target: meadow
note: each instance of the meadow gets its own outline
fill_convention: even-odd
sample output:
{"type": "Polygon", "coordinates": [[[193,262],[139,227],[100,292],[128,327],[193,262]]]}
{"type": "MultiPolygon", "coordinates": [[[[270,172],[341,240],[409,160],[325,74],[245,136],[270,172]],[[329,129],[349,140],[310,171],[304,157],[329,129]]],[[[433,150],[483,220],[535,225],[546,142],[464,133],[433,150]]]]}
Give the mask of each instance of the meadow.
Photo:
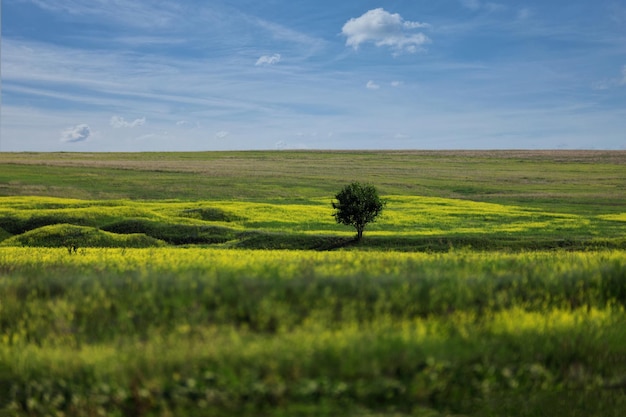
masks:
{"type": "Polygon", "coordinates": [[[626,410],[626,197],[626,152],[558,151],[534,152],[241,152],[149,154],[0,154],[0,415],[23,416],[336,416],[622,416],[626,410]],[[330,202],[342,185],[355,179],[375,184],[389,205],[378,222],[367,226],[363,242],[353,242],[354,230],[334,223],[330,202]]]}

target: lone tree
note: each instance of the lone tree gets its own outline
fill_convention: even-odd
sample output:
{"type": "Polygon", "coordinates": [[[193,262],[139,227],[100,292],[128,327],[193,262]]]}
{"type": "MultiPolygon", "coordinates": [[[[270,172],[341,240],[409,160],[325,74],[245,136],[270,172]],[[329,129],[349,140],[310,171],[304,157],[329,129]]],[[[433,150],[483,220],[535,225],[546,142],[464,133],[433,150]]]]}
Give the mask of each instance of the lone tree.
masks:
{"type": "Polygon", "coordinates": [[[367,223],[374,222],[376,218],[382,211],[385,206],[386,202],[380,198],[375,187],[368,184],[362,184],[358,182],[353,182],[342,189],[339,193],[335,195],[336,202],[332,201],[332,207],[337,211],[333,214],[337,223],[354,226],[357,232],[357,241],[361,240],[363,235],[363,231],[367,223]]]}

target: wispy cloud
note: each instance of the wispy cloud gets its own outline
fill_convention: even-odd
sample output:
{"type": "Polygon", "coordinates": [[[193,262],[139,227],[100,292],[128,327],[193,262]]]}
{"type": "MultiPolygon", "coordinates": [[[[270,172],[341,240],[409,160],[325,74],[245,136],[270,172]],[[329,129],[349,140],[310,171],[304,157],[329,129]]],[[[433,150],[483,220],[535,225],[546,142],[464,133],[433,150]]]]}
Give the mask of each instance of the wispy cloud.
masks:
{"type": "Polygon", "coordinates": [[[614,77],[612,78],[607,78],[602,80],[596,81],[592,83],[592,88],[595,90],[608,90],[613,88],[622,86],[626,86],[626,65],[624,65],[621,70],[621,78],[614,77]]]}
{"type": "Polygon", "coordinates": [[[256,66],[273,65],[274,65],[280,62],[281,58],[281,54],[275,53],[277,54],[269,55],[264,55],[259,58],[258,59],[255,64],[256,66]]]}
{"type": "Polygon", "coordinates": [[[69,127],[61,132],[61,142],[72,143],[85,141],[91,137],[92,133],[90,127],[86,124],[79,124],[72,127],[69,127]]]}
{"type": "Polygon", "coordinates": [[[323,39],[314,37],[302,32],[297,31],[286,26],[265,20],[255,16],[241,15],[248,22],[267,31],[274,39],[282,42],[295,43],[301,47],[306,49],[305,54],[315,51],[323,47],[325,43],[323,39]]]}
{"type": "Polygon", "coordinates": [[[376,90],[380,88],[380,85],[376,84],[373,80],[369,80],[366,85],[366,87],[367,89],[376,90]]]}
{"type": "Polygon", "coordinates": [[[377,8],[369,11],[357,18],[352,18],[345,23],[342,29],[342,33],[346,38],[346,45],[358,49],[362,43],[372,43],[379,47],[384,46],[390,47],[395,53],[406,52],[413,53],[422,48],[424,44],[430,43],[430,39],[421,32],[415,33],[412,31],[419,28],[425,28],[429,26],[428,24],[411,21],[406,21],[397,13],[392,14],[381,8],[377,8]]]}
{"type": "Polygon", "coordinates": [[[122,117],[118,116],[113,116],[110,121],[110,125],[115,128],[133,128],[144,125],[146,121],[145,117],[139,119],[135,119],[135,120],[131,122],[127,121],[122,117]]]}
{"type": "Polygon", "coordinates": [[[39,84],[62,83],[83,87],[92,87],[110,89],[115,86],[119,86],[118,79],[114,70],[115,66],[125,69],[128,65],[118,58],[80,49],[61,47],[41,42],[17,40],[4,36],[2,48],[2,73],[3,79],[21,82],[28,82],[35,81],[39,84]]]}
{"type": "MultiPolygon", "coordinates": [[[[261,103],[250,98],[250,86],[233,90],[230,81],[247,77],[249,71],[242,66],[235,66],[228,63],[219,62],[219,71],[207,70],[206,60],[193,59],[173,60],[168,57],[151,56],[140,59],[131,54],[111,55],[89,50],[49,45],[38,42],[21,41],[4,37],[2,63],[3,91],[48,102],[52,99],[80,109],[109,109],[114,113],[122,107],[133,113],[140,107],[146,113],[163,112],[163,106],[173,102],[222,114],[231,111],[255,111],[264,109],[261,103]]],[[[175,116],[174,122],[181,120],[180,116],[175,116]]]]}
{"type": "Polygon", "coordinates": [[[222,130],[215,133],[215,137],[219,139],[222,139],[227,137],[230,133],[230,132],[222,130]]]}
{"type": "Polygon", "coordinates": [[[181,6],[176,2],[164,0],[157,0],[146,2],[119,0],[93,0],[89,1],[71,0],[57,0],[53,1],[39,0],[25,0],[45,10],[78,16],[83,16],[88,19],[108,20],[129,26],[147,28],[171,26],[179,20],[181,6]]]}

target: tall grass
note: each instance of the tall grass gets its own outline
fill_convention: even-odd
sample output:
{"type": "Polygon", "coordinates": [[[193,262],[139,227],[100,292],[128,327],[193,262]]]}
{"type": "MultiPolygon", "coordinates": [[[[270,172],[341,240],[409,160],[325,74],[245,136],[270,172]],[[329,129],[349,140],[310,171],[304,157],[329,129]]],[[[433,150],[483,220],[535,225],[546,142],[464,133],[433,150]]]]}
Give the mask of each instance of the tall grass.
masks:
{"type": "Polygon", "coordinates": [[[626,369],[625,343],[626,259],[622,251],[585,252],[477,253],[462,250],[444,254],[381,252],[327,252],[182,249],[88,249],[74,256],[61,249],[4,248],[0,250],[1,335],[0,348],[0,383],[9,394],[0,406],[17,415],[46,415],[61,411],[65,415],[169,415],[178,413],[198,415],[327,415],[377,412],[406,414],[535,415],[551,405],[572,402],[569,411],[553,411],[553,415],[617,415],[625,409],[622,392],[626,369]]]}

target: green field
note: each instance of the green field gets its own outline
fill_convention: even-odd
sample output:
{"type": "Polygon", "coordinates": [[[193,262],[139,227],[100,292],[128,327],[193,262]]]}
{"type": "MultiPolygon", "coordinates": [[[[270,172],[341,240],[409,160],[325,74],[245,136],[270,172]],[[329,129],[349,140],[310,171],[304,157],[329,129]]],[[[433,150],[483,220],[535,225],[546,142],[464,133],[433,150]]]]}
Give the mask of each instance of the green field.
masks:
{"type": "Polygon", "coordinates": [[[626,151],[450,151],[428,152],[411,151],[363,152],[282,152],[247,152],[87,154],[61,153],[0,153],[0,195],[38,195],[90,199],[107,199],[262,200],[296,200],[304,198],[330,198],[345,184],[355,180],[374,184],[382,194],[440,197],[509,204],[518,204],[583,213],[623,212],[625,200],[624,183],[626,176],[626,151]]]}
{"type": "Polygon", "coordinates": [[[101,154],[0,154],[0,415],[35,416],[410,416],[623,416],[626,404],[626,152],[560,151],[391,152],[244,152],[101,154]],[[343,185],[354,180],[372,183],[388,202],[381,218],[366,228],[364,241],[354,242],[354,230],[334,223],[330,201],[343,185]]]}

